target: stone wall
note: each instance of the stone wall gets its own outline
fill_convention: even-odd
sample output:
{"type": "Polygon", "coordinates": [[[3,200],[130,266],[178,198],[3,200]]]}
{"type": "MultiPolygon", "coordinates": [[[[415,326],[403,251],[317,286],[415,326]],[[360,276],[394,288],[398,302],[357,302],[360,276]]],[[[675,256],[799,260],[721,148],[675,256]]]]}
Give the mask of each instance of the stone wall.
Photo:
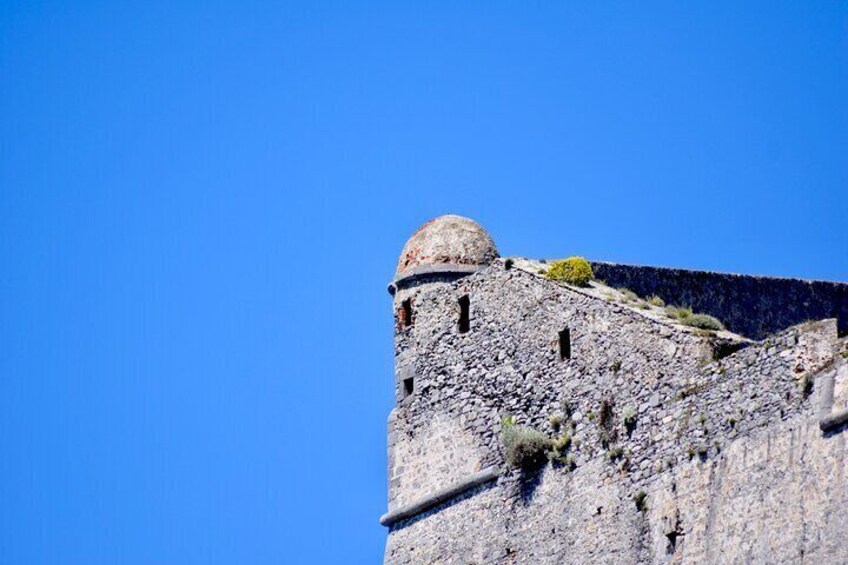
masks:
{"type": "MultiPolygon", "coordinates": [[[[848,559],[848,550],[832,541],[833,536],[848,536],[844,519],[833,516],[845,502],[845,446],[841,433],[817,435],[816,378],[820,371],[836,371],[842,361],[834,320],[797,326],[726,357],[713,361],[715,335],[674,325],[633,308],[554,283],[500,263],[459,281],[398,290],[394,308],[410,298],[413,308],[413,325],[396,327],[398,404],[389,421],[389,509],[396,509],[492,464],[506,471],[500,441],[500,418],[509,413],[520,423],[556,436],[547,418],[558,414],[574,440],[570,452],[575,469],[548,466],[536,476],[509,470],[497,479],[425,512],[391,525],[386,551],[386,563],[625,563],[679,561],[798,561],[802,556],[848,559]],[[814,480],[820,485],[834,473],[838,476],[809,503],[797,503],[783,519],[773,510],[780,497],[795,497],[814,480]],[[457,333],[458,299],[465,294],[471,301],[470,332],[457,333]],[[570,328],[572,357],[560,359],[557,332],[570,328]],[[770,537],[772,528],[782,528],[783,520],[793,528],[790,538],[770,537]],[[637,510],[633,495],[647,492],[647,511],[637,510]],[[405,378],[414,378],[414,391],[408,397],[401,387],[405,378]],[[775,499],[752,510],[752,497],[775,499]],[[623,414],[634,413],[635,427],[624,426],[623,414]],[[601,410],[609,411],[608,422],[600,423],[601,410]],[[819,538],[811,537],[810,528],[817,527],[819,538]]],[[[846,379],[837,379],[838,402],[844,403],[846,379]]]]}
{"type": "Polygon", "coordinates": [[[697,462],[688,463],[658,477],[652,483],[648,495],[649,507],[645,517],[650,526],[653,562],[719,563],[848,563],[848,505],[848,470],[844,434],[826,435],[820,431],[814,413],[796,414],[771,426],[759,428],[729,444],[721,456],[703,463],[697,462]],[[677,531],[673,548],[669,535],[677,531]]]}
{"type": "Polygon", "coordinates": [[[760,339],[790,326],[812,320],[837,318],[840,335],[845,335],[848,330],[848,284],[834,282],[742,275],[657,267],[626,265],[602,262],[592,262],[595,276],[612,286],[629,288],[641,296],[658,295],[670,304],[691,306],[695,311],[710,314],[720,319],[730,330],[753,339],[760,339]]]}
{"type": "Polygon", "coordinates": [[[477,469],[501,462],[499,429],[502,416],[510,414],[523,424],[544,428],[550,415],[562,412],[565,399],[578,419],[597,408],[605,392],[617,389],[636,406],[650,406],[655,392],[670,385],[686,371],[710,357],[712,350],[709,340],[692,332],[653,320],[630,308],[595,298],[516,269],[506,271],[501,264],[451,284],[423,286],[395,294],[396,306],[410,298],[413,310],[413,326],[396,325],[397,387],[400,400],[390,424],[389,477],[390,510],[420,492],[423,478],[443,484],[457,478],[438,469],[453,469],[451,462],[468,461],[468,441],[459,442],[463,447],[452,452],[449,447],[430,450],[422,435],[450,436],[449,432],[436,430],[440,422],[457,421],[474,439],[481,454],[477,469]],[[471,300],[471,327],[469,333],[457,333],[458,299],[466,294],[471,300]],[[572,359],[560,360],[557,335],[564,327],[570,328],[572,359]],[[404,399],[403,380],[414,378],[414,393],[404,399]]]}

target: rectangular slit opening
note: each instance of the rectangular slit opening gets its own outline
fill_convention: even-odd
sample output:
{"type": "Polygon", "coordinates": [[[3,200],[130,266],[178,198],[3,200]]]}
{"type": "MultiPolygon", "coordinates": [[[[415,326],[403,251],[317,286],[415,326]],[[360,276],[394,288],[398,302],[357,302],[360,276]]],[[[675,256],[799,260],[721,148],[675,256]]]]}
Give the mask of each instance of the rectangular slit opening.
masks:
{"type": "Polygon", "coordinates": [[[403,384],[404,398],[410,396],[414,391],[414,377],[410,377],[403,380],[403,384]]]}
{"type": "Polygon", "coordinates": [[[402,301],[401,314],[401,321],[403,327],[412,327],[412,312],[411,299],[406,299],[402,301]]]}
{"type": "Polygon", "coordinates": [[[470,327],[470,298],[466,295],[459,298],[460,313],[458,329],[460,333],[465,333],[469,331],[470,327]]]}
{"type": "Polygon", "coordinates": [[[559,351],[560,359],[562,360],[571,359],[571,346],[570,329],[566,328],[559,332],[559,351]]]}

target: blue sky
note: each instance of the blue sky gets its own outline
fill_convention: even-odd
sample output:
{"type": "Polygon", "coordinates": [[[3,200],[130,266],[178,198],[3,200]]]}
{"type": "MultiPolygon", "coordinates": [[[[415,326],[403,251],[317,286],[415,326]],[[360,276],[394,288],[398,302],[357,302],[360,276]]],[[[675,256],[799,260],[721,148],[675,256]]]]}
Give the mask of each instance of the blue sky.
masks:
{"type": "Polygon", "coordinates": [[[403,242],[420,223],[446,212],[468,215],[489,229],[503,253],[552,258],[579,253],[593,259],[848,281],[848,7],[840,2],[603,3],[151,2],[5,2],[0,7],[0,503],[0,563],[379,563],[386,533],[376,520],[385,510],[385,421],[392,404],[391,305],[386,289],[403,242]]]}

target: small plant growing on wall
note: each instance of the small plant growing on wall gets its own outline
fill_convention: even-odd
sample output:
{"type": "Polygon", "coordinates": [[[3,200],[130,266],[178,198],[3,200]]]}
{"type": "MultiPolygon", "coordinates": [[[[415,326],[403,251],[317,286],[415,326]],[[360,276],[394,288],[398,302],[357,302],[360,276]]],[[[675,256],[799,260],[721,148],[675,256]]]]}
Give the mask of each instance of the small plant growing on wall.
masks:
{"type": "Polygon", "coordinates": [[[666,312],[669,317],[675,319],[679,320],[683,320],[687,318],[693,314],[692,309],[687,307],[681,307],[670,305],[666,307],[666,312]]]}
{"type": "Polygon", "coordinates": [[[681,320],[684,325],[706,330],[712,330],[719,331],[724,329],[724,325],[715,317],[705,314],[693,314],[686,317],[681,320]]]}
{"type": "Polygon", "coordinates": [[[809,397],[812,394],[814,383],[813,379],[809,373],[807,373],[800,379],[800,386],[802,394],[805,399],[809,397]]]}
{"type": "Polygon", "coordinates": [[[548,419],[550,425],[554,431],[559,431],[562,425],[563,419],[561,415],[557,414],[551,414],[548,419]]]}
{"type": "Polygon", "coordinates": [[[647,509],[647,494],[643,491],[639,491],[634,495],[633,499],[637,509],[640,512],[645,512],[647,509]]]}
{"type": "Polygon", "coordinates": [[[623,456],[624,452],[623,448],[619,446],[616,446],[609,449],[607,454],[610,462],[615,462],[623,456]]]}
{"type": "Polygon", "coordinates": [[[548,452],[552,450],[553,441],[544,434],[530,427],[516,425],[513,418],[507,417],[502,420],[502,439],[505,458],[508,465],[513,468],[519,468],[525,470],[532,470],[541,467],[548,459],[548,452]]]}
{"type": "Polygon", "coordinates": [[[550,451],[548,453],[548,458],[556,465],[564,465],[568,466],[569,460],[573,461],[568,454],[572,441],[568,433],[563,434],[552,442],[550,451]]]}
{"type": "Polygon", "coordinates": [[[593,272],[590,264],[584,257],[571,257],[563,260],[554,261],[551,265],[546,274],[549,279],[577,286],[587,286],[589,281],[594,278],[593,272]]]}
{"type": "Polygon", "coordinates": [[[721,321],[714,317],[706,314],[699,314],[693,313],[692,309],[688,307],[680,307],[671,305],[666,307],[666,312],[669,317],[676,320],[685,325],[704,330],[709,330],[718,331],[726,329],[721,321]]]}
{"type": "Polygon", "coordinates": [[[621,287],[616,289],[623,295],[625,302],[636,302],[639,300],[639,296],[631,290],[625,287],[621,287]]]}

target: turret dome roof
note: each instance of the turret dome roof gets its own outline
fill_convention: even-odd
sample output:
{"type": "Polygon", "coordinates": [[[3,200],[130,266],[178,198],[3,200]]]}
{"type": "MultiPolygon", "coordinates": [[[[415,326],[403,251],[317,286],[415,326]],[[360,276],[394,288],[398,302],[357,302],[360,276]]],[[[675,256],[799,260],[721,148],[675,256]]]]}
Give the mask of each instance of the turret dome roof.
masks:
{"type": "Polygon", "coordinates": [[[396,271],[396,278],[401,278],[427,267],[456,265],[465,267],[486,266],[499,256],[497,249],[491,237],[485,229],[473,220],[457,215],[443,215],[425,223],[412,235],[405,245],[400,256],[396,271]]]}

